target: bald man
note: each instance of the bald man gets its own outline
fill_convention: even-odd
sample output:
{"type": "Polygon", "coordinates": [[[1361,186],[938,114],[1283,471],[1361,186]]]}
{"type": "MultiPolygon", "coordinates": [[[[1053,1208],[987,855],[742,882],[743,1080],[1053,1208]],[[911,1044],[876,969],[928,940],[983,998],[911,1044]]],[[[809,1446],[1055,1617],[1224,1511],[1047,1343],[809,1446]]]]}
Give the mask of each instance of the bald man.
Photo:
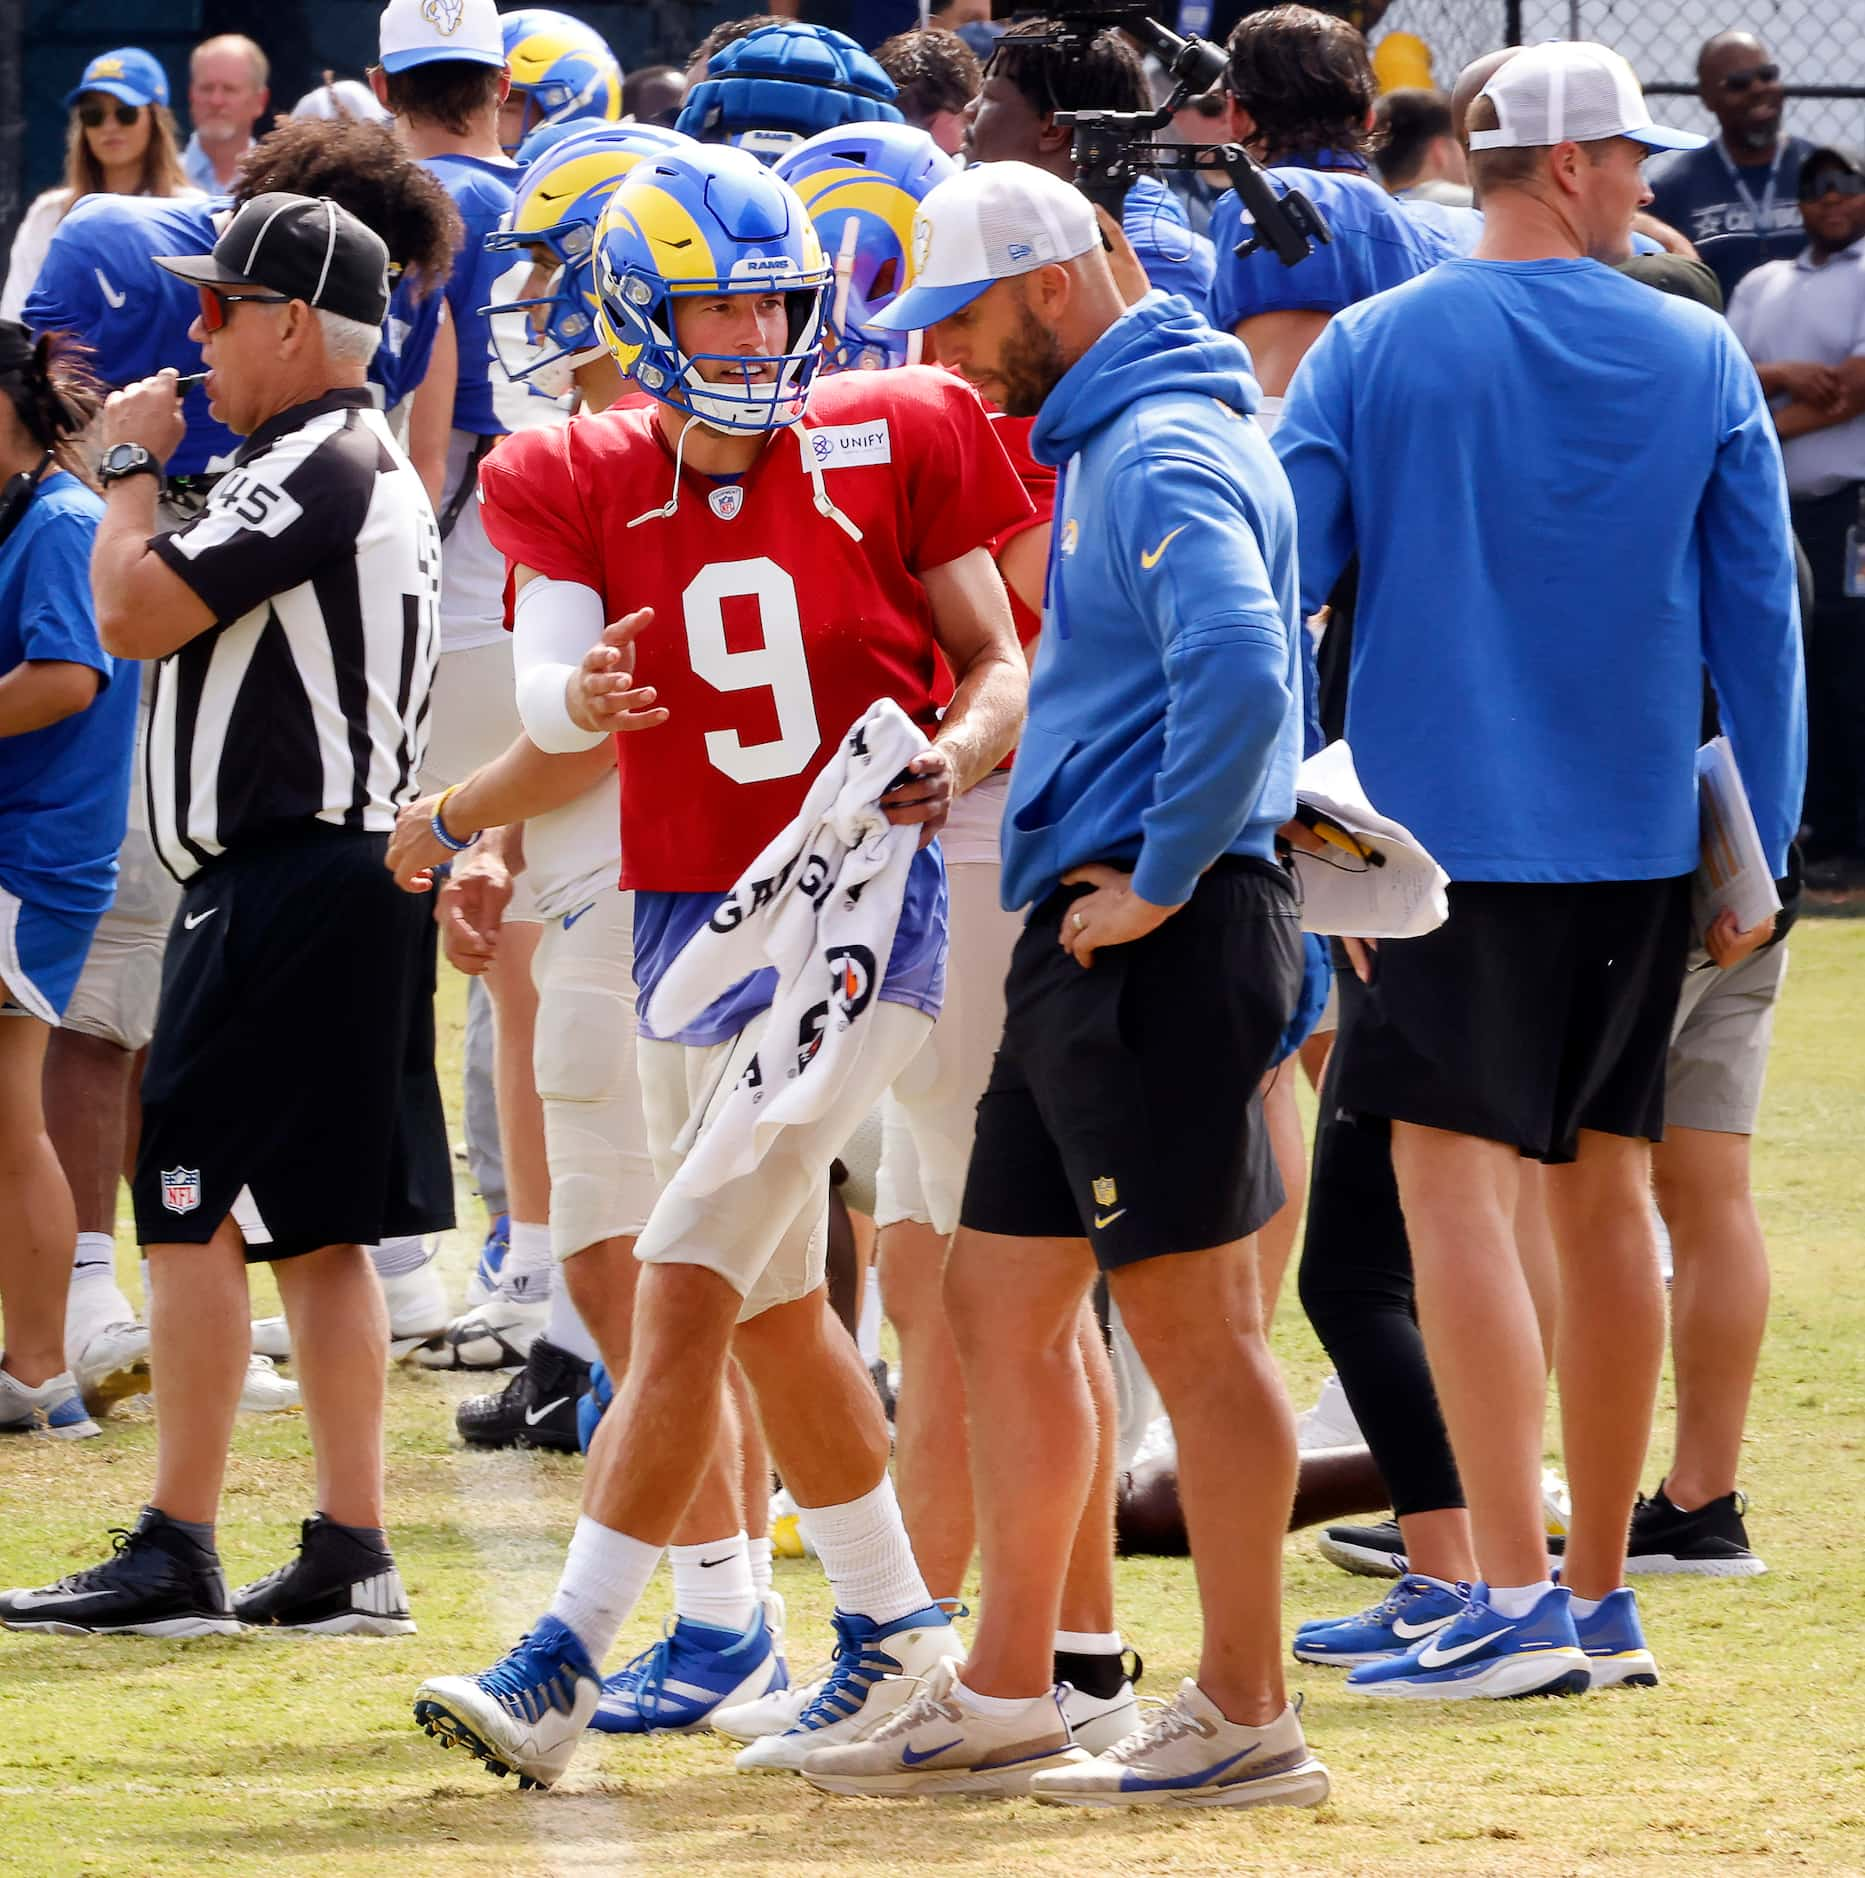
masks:
{"type": "Polygon", "coordinates": [[[1649,166],[1653,213],[1687,234],[1716,274],[1727,300],[1742,277],[1766,260],[1793,257],[1805,243],[1797,196],[1801,164],[1813,146],[1806,139],[1782,135],[1784,93],[1781,69],[1762,40],[1749,32],[1733,31],[1717,34],[1703,44],[1698,61],[1699,99],[1718,122],[1719,135],[1703,150],[1678,153],[1649,166]]]}

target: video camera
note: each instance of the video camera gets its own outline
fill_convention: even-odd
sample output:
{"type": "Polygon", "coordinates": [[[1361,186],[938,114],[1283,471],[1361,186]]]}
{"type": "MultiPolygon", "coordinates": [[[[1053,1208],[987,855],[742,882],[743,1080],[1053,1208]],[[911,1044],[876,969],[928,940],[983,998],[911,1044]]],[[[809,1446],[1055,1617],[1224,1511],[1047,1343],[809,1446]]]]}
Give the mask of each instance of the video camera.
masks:
{"type": "Polygon", "coordinates": [[[1259,163],[1239,144],[1189,145],[1156,137],[1191,96],[1207,91],[1224,76],[1229,61],[1222,48],[1195,36],[1180,36],[1150,17],[1146,0],[1111,5],[1058,0],[1050,8],[1017,14],[1018,20],[1047,19],[1052,30],[999,42],[1000,50],[1049,45],[1080,56],[1104,30],[1120,29],[1143,43],[1161,61],[1175,87],[1165,102],[1150,113],[1103,110],[1056,111],[1055,122],[1073,129],[1072,153],[1081,191],[1118,221],[1131,183],[1145,170],[1205,168],[1207,158],[1217,158],[1257,232],[1234,250],[1240,258],[1266,247],[1288,268],[1309,257],[1316,242],[1332,242],[1332,233],[1316,207],[1299,191],[1278,192],[1259,163]]]}

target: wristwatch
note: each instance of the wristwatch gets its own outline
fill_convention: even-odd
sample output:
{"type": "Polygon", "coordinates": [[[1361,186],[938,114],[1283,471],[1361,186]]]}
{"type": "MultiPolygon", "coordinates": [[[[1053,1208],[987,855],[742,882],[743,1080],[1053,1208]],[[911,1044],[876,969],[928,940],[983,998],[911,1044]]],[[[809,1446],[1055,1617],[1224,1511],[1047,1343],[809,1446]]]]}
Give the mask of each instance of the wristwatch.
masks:
{"type": "Polygon", "coordinates": [[[135,443],[123,442],[108,447],[102,454],[99,467],[99,480],[107,486],[134,475],[145,474],[160,478],[163,470],[157,460],[145,447],[135,443]]]}

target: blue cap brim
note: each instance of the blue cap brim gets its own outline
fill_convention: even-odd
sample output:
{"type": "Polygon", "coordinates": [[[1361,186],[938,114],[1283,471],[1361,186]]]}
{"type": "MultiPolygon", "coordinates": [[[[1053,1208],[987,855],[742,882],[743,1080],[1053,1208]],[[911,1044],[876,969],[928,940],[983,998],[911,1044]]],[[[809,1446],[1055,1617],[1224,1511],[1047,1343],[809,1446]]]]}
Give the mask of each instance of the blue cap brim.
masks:
{"type": "Polygon", "coordinates": [[[383,71],[397,73],[431,63],[446,61],[479,64],[502,68],[507,62],[502,50],[496,56],[485,52],[441,46],[416,48],[382,56],[380,61],[383,71]]]}
{"type": "Polygon", "coordinates": [[[869,316],[865,322],[871,328],[903,332],[926,329],[962,310],[996,282],[988,279],[942,287],[912,287],[879,313],[869,316]]]}
{"type": "Polygon", "coordinates": [[[88,93],[103,93],[135,106],[144,106],[160,102],[158,98],[129,81],[106,78],[94,82],[82,83],[67,94],[63,104],[66,110],[73,108],[79,99],[88,93]]]}
{"type": "Polygon", "coordinates": [[[1664,126],[1650,125],[1639,131],[1622,133],[1630,139],[1654,150],[1696,150],[1707,146],[1711,139],[1704,135],[1664,126]]]}

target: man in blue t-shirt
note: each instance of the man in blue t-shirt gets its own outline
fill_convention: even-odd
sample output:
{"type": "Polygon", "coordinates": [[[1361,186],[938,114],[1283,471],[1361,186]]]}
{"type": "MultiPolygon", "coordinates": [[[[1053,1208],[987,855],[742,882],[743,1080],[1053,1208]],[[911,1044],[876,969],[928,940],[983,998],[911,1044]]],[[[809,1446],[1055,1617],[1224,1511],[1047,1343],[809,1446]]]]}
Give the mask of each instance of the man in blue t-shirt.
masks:
{"type": "MultiPolygon", "coordinates": [[[[1354,1670],[1351,1687],[1387,1697],[1522,1696],[1657,1677],[1622,1573],[1662,1355],[1665,1306],[1650,1234],[1650,1142],[1662,1133],[1665,1068],[1691,924],[1690,882],[1699,854],[1696,764],[1703,667],[1708,667],[1772,873],[1782,875],[1805,780],[1805,709],[1795,571],[1779,450],[1756,376],[1727,325],[1701,305],[1646,291],[1592,256],[1622,253],[1650,148],[1692,148],[1693,138],[1652,125],[1630,68],[1606,47],[1556,43],[1517,53],[1472,103],[1468,138],[1487,229],[1477,252],[1334,319],[1295,374],[1275,442],[1297,499],[1304,612],[1318,604],[1351,555],[1362,567],[1345,728],[1367,796],[1417,835],[1451,876],[1449,921],[1426,937],[1349,947],[1365,987],[1336,1044],[1334,1091],[1340,1109],[1389,1123],[1431,1369],[1465,1490],[1482,1584],[1426,1647],[1354,1670]],[[1539,1330],[1511,1228],[1522,1157],[1554,1164],[1544,1184],[1561,1265],[1561,1376],[1566,1454],[1575,1491],[1561,1587],[1549,1584],[1539,1487],[1546,1379],[1539,1330]]],[[[1766,943],[1773,919],[1742,932],[1724,915],[1709,936],[1731,965],[1766,943]]]]}
{"type": "MultiPolygon", "coordinates": [[[[1057,112],[1098,109],[1132,112],[1152,109],[1152,99],[1138,55],[1117,32],[1103,32],[1078,55],[1042,41],[1059,30],[1054,20],[1022,21],[1005,32],[985,69],[984,86],[966,114],[965,154],[972,162],[1023,161],[1073,182],[1072,129],[1055,121],[1057,112]]],[[[1200,313],[1206,313],[1214,269],[1212,242],[1192,231],[1182,203],[1157,177],[1145,175],[1135,180],[1124,203],[1123,219],[1126,235],[1152,286],[1187,298],[1200,313]]]]}
{"type": "Polygon", "coordinates": [[[1806,139],[1782,136],[1784,91],[1781,70],[1759,37],[1743,31],[1717,33],[1700,48],[1697,69],[1700,100],[1718,122],[1719,134],[1704,147],[1667,156],[1649,169],[1654,213],[1688,237],[1718,277],[1726,304],[1743,276],[1768,259],[1793,259],[1805,242],[1797,196],[1801,163],[1813,147],[1806,139]]]}

